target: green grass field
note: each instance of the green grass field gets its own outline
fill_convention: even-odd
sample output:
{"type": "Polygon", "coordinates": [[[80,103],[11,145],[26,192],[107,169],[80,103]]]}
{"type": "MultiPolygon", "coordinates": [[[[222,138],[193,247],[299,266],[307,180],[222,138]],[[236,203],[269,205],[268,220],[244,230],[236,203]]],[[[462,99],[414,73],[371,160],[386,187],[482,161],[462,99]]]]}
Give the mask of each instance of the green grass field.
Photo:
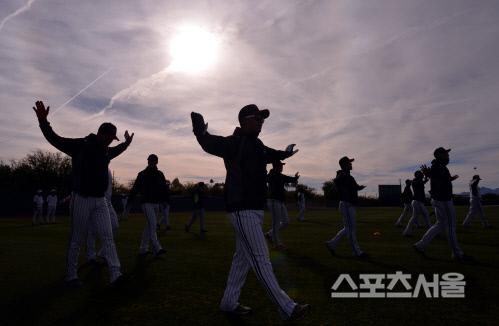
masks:
{"type": "MultiPolygon", "coordinates": [[[[218,307],[224,288],[234,248],[234,240],[231,226],[223,212],[207,212],[207,238],[199,238],[197,223],[192,227],[193,233],[184,233],[183,225],[189,217],[187,213],[172,213],[173,230],[159,237],[167,253],[161,260],[150,257],[140,264],[136,256],[145,219],[142,215],[134,215],[121,223],[117,245],[123,271],[132,277],[129,285],[120,291],[109,288],[107,268],[82,268],[79,274],[85,285],[80,289],[69,289],[64,286],[65,256],[68,237],[68,218],[59,217],[59,224],[33,227],[29,218],[0,219],[0,304],[1,308],[0,325],[225,325],[277,325],[282,324],[276,309],[251,272],[241,295],[241,303],[252,307],[255,313],[240,319],[230,317],[220,312],[218,307]]],[[[477,264],[461,264],[450,260],[450,250],[445,239],[437,237],[427,249],[428,258],[421,257],[412,251],[411,244],[419,239],[424,230],[417,229],[413,238],[404,238],[393,224],[402,209],[396,208],[358,208],[357,235],[361,248],[372,255],[371,261],[359,261],[352,257],[346,238],[337,250],[338,256],[332,257],[323,244],[339,230],[341,223],[337,210],[307,210],[306,222],[296,223],[296,212],[290,210],[291,224],[282,235],[288,250],[284,253],[271,251],[271,259],[279,282],[292,298],[312,305],[312,313],[297,325],[434,325],[498,325],[497,314],[499,303],[498,207],[486,207],[485,211],[495,229],[482,229],[477,220],[469,230],[458,226],[458,239],[464,251],[476,258],[477,264]],[[331,287],[340,273],[352,273],[352,278],[359,273],[393,273],[398,270],[411,274],[459,272],[466,276],[466,299],[427,298],[409,299],[331,299],[331,287]],[[379,230],[380,236],[372,235],[379,230]]],[[[462,222],[466,207],[458,207],[458,222],[462,222]]],[[[266,212],[265,229],[270,225],[270,216],[266,212]]],[[[86,253],[83,249],[80,256],[82,264],[86,253]]]]}

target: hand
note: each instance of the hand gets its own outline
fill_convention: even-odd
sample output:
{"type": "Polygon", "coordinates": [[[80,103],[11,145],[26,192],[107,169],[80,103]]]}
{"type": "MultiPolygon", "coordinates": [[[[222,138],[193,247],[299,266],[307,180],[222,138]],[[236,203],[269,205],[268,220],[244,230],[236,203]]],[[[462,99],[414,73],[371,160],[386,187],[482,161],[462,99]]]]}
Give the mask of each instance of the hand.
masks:
{"type": "Polygon", "coordinates": [[[33,109],[35,112],[39,121],[46,121],[49,113],[50,106],[49,105],[46,109],[42,101],[37,101],[35,102],[36,108],[34,106],[33,109]]]}
{"type": "Polygon", "coordinates": [[[455,180],[460,177],[458,175],[454,175],[453,177],[452,175],[452,180],[455,180]]]}
{"type": "Polygon", "coordinates": [[[295,177],[297,179],[299,179],[300,175],[299,176],[299,172],[296,172],[295,177]]]}
{"type": "Polygon", "coordinates": [[[200,135],[204,135],[206,132],[208,127],[208,123],[205,124],[203,116],[200,114],[195,112],[191,112],[191,119],[192,121],[193,131],[196,136],[200,135]]]}
{"type": "Polygon", "coordinates": [[[424,164],[420,166],[420,168],[423,173],[426,177],[430,177],[429,176],[431,169],[425,164],[424,164]]]}
{"type": "Polygon", "coordinates": [[[124,134],[125,142],[126,144],[130,144],[132,142],[134,135],[134,134],[133,132],[130,136],[127,129],[124,134]]]}
{"type": "Polygon", "coordinates": [[[291,156],[298,152],[298,149],[294,150],[293,149],[295,145],[296,147],[296,144],[291,144],[286,147],[285,151],[289,153],[289,156],[291,156]]]}
{"type": "Polygon", "coordinates": [[[367,187],[364,185],[360,185],[359,188],[359,190],[362,190],[367,187]]]}

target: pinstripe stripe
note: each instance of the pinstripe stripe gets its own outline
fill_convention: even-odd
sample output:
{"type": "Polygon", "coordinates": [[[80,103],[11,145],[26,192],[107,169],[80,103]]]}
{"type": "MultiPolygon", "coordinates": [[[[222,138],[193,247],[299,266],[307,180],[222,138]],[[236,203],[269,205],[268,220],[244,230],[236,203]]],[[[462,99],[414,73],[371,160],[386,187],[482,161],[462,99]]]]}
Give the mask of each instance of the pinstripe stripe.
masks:
{"type": "MultiPolygon", "coordinates": [[[[267,282],[268,282],[265,276],[260,269],[260,267],[257,259],[254,255],[252,251],[251,245],[248,239],[247,239],[245,231],[242,225],[241,218],[239,210],[236,214],[237,218],[237,222],[242,238],[243,243],[246,247],[249,255],[253,263],[253,269],[258,278],[260,279],[267,293],[273,302],[281,308],[281,310],[286,311],[286,307],[282,307],[279,302],[279,300],[275,297],[273,292],[271,288],[267,282]]],[[[255,245],[259,245],[256,242],[255,245]]]]}

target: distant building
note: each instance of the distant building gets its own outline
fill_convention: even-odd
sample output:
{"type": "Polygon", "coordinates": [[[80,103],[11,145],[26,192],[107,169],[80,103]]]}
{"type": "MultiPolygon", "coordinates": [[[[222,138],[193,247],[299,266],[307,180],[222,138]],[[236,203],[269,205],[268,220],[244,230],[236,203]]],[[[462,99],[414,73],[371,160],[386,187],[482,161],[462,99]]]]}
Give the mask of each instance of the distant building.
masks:
{"type": "Polygon", "coordinates": [[[401,201],[401,185],[379,185],[379,200],[381,204],[386,205],[399,205],[401,201]]]}

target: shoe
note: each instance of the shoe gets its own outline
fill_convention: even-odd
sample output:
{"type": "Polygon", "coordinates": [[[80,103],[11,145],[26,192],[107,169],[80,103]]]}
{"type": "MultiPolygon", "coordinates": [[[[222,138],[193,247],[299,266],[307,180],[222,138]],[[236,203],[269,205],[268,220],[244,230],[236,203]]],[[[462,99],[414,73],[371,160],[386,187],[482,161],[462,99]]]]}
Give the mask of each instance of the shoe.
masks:
{"type": "Polygon", "coordinates": [[[425,257],[426,257],[424,250],[420,248],[415,244],[412,245],[413,248],[416,252],[417,253],[422,256],[425,257]]]}
{"type": "Polygon", "coordinates": [[[235,315],[241,316],[249,314],[253,311],[252,310],[250,307],[239,304],[234,310],[230,311],[221,310],[223,311],[223,312],[235,315]]]}
{"type": "Polygon", "coordinates": [[[128,277],[127,277],[122,274],[123,275],[118,276],[115,280],[110,283],[110,285],[111,287],[117,289],[115,288],[120,288],[125,285],[129,281],[128,277]]]}
{"type": "Polygon", "coordinates": [[[144,252],[139,252],[138,257],[140,258],[144,258],[149,254],[151,254],[151,251],[148,250],[144,252]]]}
{"type": "Polygon", "coordinates": [[[474,263],[475,261],[473,257],[468,255],[462,254],[464,255],[458,256],[456,256],[452,255],[452,260],[454,260],[458,262],[465,263],[474,263]]]}
{"type": "Polygon", "coordinates": [[[366,260],[370,259],[370,255],[364,252],[363,252],[355,257],[361,260],[366,260]]]}
{"type": "Polygon", "coordinates": [[[163,255],[166,254],[166,250],[162,248],[155,253],[155,257],[158,257],[163,255]]]}
{"type": "Polygon", "coordinates": [[[310,312],[311,308],[310,304],[297,304],[293,310],[290,316],[285,320],[288,321],[294,321],[302,319],[304,317],[310,312]]]}
{"type": "Polygon", "coordinates": [[[81,288],[83,284],[81,280],[78,278],[74,278],[74,279],[66,281],[65,280],[65,285],[70,288],[81,288]]]}
{"type": "Polygon", "coordinates": [[[326,247],[332,256],[336,256],[335,250],[331,248],[327,242],[325,242],[326,247]]]}
{"type": "Polygon", "coordinates": [[[267,240],[271,243],[273,242],[272,235],[269,233],[265,233],[264,235],[267,240]]]}

